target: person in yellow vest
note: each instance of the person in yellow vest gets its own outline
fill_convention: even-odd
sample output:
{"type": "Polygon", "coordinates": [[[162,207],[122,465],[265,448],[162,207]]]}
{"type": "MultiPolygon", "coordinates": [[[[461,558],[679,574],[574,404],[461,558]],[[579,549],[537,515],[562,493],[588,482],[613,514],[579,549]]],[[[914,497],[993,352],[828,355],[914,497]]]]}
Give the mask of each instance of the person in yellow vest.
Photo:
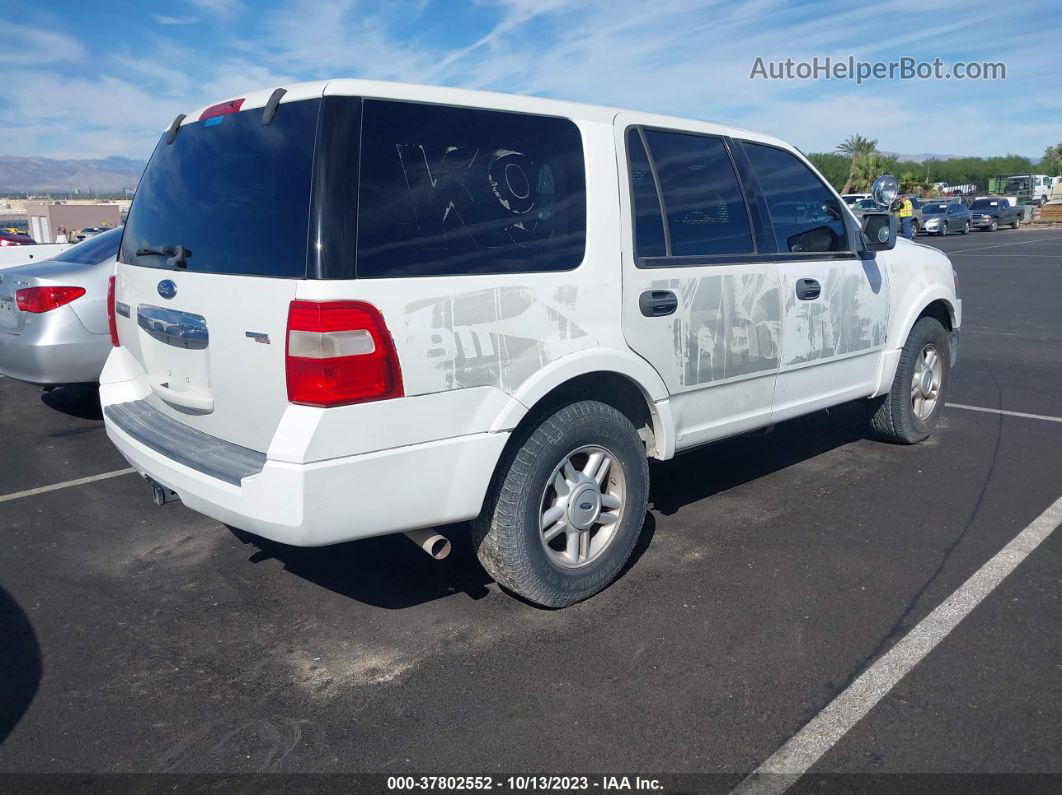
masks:
{"type": "Polygon", "coordinates": [[[901,194],[899,198],[898,209],[898,214],[901,225],[901,234],[908,239],[913,239],[913,205],[909,198],[906,194],[901,194]]]}

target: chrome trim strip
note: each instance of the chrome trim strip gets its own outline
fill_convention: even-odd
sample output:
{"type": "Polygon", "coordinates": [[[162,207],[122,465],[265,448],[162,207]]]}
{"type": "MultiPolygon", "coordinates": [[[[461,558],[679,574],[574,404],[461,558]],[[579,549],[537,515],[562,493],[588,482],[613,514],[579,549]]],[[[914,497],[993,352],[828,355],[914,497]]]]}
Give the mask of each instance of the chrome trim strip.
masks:
{"type": "Polygon", "coordinates": [[[207,324],[204,316],[148,305],[140,305],[137,310],[137,324],[152,337],[166,344],[181,348],[200,350],[208,347],[209,335],[207,324]]]}

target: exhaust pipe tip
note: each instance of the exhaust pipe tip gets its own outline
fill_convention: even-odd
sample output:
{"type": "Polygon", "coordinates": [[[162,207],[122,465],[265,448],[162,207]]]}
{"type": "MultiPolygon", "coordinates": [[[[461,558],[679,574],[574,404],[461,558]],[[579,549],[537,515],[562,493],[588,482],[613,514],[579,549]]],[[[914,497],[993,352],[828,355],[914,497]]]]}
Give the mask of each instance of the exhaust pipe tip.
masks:
{"type": "Polygon", "coordinates": [[[452,547],[450,541],[444,536],[433,529],[406,531],[404,535],[431,557],[436,560],[443,560],[450,554],[452,547]]]}

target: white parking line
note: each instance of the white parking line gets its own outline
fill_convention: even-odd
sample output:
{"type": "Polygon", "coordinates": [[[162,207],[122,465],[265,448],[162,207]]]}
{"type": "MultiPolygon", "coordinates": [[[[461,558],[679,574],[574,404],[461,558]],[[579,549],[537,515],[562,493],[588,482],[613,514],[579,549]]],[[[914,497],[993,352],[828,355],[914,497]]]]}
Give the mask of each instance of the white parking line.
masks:
{"type": "Polygon", "coordinates": [[[880,701],[982,601],[1062,523],[1062,497],[1060,497],[915,627],[887,653],[881,657],[823,710],[735,788],[734,793],[782,793],[803,775],[880,701]]]}
{"type": "Polygon", "coordinates": [[[954,254],[995,248],[1007,246],[1020,245],[1056,240],[1062,240],[1062,237],[1050,237],[1031,240],[1017,241],[984,246],[980,246],[971,248],[955,250],[948,250],[940,249],[944,253],[949,255],[954,254]]]}
{"type": "Polygon", "coordinates": [[[0,496],[0,503],[68,488],[87,484],[133,473],[135,470],[131,468],[124,469],[82,478],[51,485],[0,496]]]}
{"type": "Polygon", "coordinates": [[[946,407],[988,413],[1054,422],[1062,423],[1062,417],[1057,417],[1020,412],[950,403],[945,403],[946,407]]]}

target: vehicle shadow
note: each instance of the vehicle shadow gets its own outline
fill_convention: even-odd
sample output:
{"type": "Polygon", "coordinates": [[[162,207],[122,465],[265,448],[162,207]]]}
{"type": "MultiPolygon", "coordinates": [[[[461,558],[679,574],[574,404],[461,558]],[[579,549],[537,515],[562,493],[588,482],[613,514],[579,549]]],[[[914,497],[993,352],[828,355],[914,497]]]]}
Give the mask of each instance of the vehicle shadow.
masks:
{"type": "MultiPolygon", "coordinates": [[[[251,563],[277,559],[292,574],[341,595],[384,609],[403,609],[461,593],[475,600],[486,596],[492,580],[477,561],[467,522],[440,529],[452,542],[453,551],[447,559],[436,562],[399,533],[320,548],[302,548],[283,545],[229,526],[229,530],[243,543],[255,548],[251,563]]],[[[684,454],[674,461],[653,462],[650,501],[654,511],[647,513],[642,532],[623,573],[633,568],[649,547],[658,525],[654,512],[667,517],[680,511],[683,507],[864,438],[866,426],[863,405],[857,401],[783,423],[772,432],[733,438],[684,454]]]]}
{"type": "Polygon", "coordinates": [[[271,541],[232,527],[227,528],[241,541],[258,549],[249,559],[253,563],[274,559],[282,563],[286,571],[336,593],[370,605],[388,609],[402,609],[458,594],[478,600],[488,595],[487,586],[493,581],[479,564],[474,551],[467,522],[441,528],[452,544],[452,553],[442,561],[434,560],[401,534],[381,536],[326,547],[310,548],[295,547],[271,541]]]}
{"type": "Polygon", "coordinates": [[[863,402],[855,401],[781,423],[771,433],[757,433],[727,439],[683,454],[669,461],[651,463],[650,502],[653,508],[666,517],[675,514],[683,507],[789,467],[850,443],[866,438],[867,427],[863,402]]]}
{"type": "Polygon", "coordinates": [[[0,745],[5,741],[30,706],[40,684],[42,672],[41,650],[29,619],[15,600],[6,590],[0,587],[0,745]]]}
{"type": "Polygon", "coordinates": [[[97,421],[102,421],[103,417],[98,386],[86,384],[63,386],[42,392],[41,400],[52,409],[76,418],[97,421]]]}

